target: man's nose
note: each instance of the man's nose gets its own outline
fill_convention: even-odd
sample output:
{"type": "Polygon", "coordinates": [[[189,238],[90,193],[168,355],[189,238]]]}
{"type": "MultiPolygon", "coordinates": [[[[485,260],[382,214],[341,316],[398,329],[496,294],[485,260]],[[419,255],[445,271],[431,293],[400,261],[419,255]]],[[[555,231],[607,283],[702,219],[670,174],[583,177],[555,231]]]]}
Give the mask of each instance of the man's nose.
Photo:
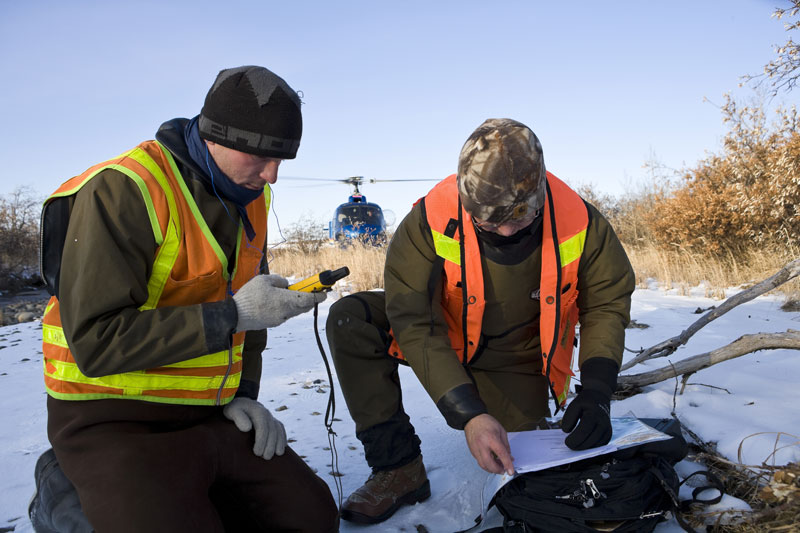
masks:
{"type": "Polygon", "coordinates": [[[496,233],[507,238],[517,232],[519,228],[518,228],[513,224],[502,224],[497,228],[496,233]]]}
{"type": "Polygon", "coordinates": [[[265,163],[259,174],[260,177],[265,180],[270,184],[275,184],[277,180],[278,170],[281,161],[275,160],[270,160],[265,163]]]}

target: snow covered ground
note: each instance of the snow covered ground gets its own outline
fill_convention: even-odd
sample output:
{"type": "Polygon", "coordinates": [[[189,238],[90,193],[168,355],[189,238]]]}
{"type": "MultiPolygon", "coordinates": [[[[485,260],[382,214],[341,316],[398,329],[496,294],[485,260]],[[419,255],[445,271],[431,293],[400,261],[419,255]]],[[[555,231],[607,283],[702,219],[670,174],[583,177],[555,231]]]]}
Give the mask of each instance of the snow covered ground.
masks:
{"type": "MultiPolygon", "coordinates": [[[[800,387],[800,358],[795,350],[774,350],[754,353],[710,367],[693,375],[683,394],[674,397],[675,379],[648,387],[643,393],[612,404],[612,416],[621,416],[630,411],[640,417],[668,418],[674,403],[678,418],[702,439],[716,442],[721,453],[735,461],[741,444],[743,463],[756,464],[766,461],[781,464],[800,461],[800,387]]],[[[41,323],[35,322],[0,328],[0,403],[3,412],[0,445],[0,531],[32,532],[25,510],[34,487],[33,471],[36,458],[47,448],[45,398],[41,374],[41,323]]],[[[401,367],[405,407],[420,435],[433,496],[422,504],[402,508],[393,518],[377,526],[358,526],[343,522],[341,531],[417,531],[420,524],[431,532],[451,532],[469,527],[480,513],[480,493],[487,476],[470,456],[462,433],[449,428],[410,370],[401,367]]],[[[329,388],[326,372],[314,338],[312,312],[272,330],[265,356],[260,398],[285,425],[293,448],[328,482],[335,496],[327,434],[323,423],[329,388]]],[[[800,313],[780,311],[782,296],[765,295],[742,305],[705,327],[671,357],[632,367],[627,373],[638,373],[723,346],[744,334],[800,329],[800,313]]],[[[700,317],[694,312],[721,303],[702,296],[702,287],[687,295],[653,288],[635,290],[631,317],[650,328],[627,330],[626,346],[631,349],[645,348],[676,335],[700,317]]],[[[344,401],[335,382],[336,400],[335,444],[345,497],[364,482],[369,472],[344,401]]],[[[324,330],[325,316],[336,295],[332,293],[320,309],[320,331],[324,330]]],[[[680,529],[674,521],[658,525],[657,533],[677,533],[680,529]]],[[[727,496],[717,507],[724,508],[743,506],[742,502],[727,496]]],[[[697,468],[684,460],[677,468],[683,476],[697,468]]],[[[482,527],[501,524],[500,516],[494,511],[482,527]]],[[[626,360],[634,356],[626,351],[626,360]]]]}

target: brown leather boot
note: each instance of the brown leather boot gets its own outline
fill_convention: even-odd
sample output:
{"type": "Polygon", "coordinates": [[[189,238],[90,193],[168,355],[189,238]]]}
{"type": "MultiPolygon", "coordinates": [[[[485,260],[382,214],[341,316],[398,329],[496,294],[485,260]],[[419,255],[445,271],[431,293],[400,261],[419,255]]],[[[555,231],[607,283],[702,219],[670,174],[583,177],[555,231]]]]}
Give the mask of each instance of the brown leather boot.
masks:
{"type": "Polygon", "coordinates": [[[341,518],[352,522],[372,524],[384,521],[394,514],[399,507],[404,504],[413,504],[426,500],[430,495],[430,485],[426,475],[421,454],[410,463],[394,470],[373,472],[369,477],[365,484],[352,493],[342,507],[341,518]]]}

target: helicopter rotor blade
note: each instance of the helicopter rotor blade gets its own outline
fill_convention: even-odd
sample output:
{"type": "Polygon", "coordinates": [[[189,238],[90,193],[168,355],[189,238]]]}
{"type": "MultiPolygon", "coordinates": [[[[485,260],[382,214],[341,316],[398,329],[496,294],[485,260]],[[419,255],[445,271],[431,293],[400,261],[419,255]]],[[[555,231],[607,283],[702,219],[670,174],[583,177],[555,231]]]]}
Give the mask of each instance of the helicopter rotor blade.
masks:
{"type": "Polygon", "coordinates": [[[322,178],[310,177],[288,176],[281,176],[281,179],[292,180],[315,181],[337,182],[353,184],[356,182],[361,183],[365,180],[362,176],[356,176],[345,178],[322,178]]]}
{"type": "Polygon", "coordinates": [[[411,182],[434,181],[441,181],[440,179],[432,178],[424,178],[414,179],[416,178],[408,179],[382,179],[370,178],[368,183],[389,182],[411,182]]]}
{"type": "Polygon", "coordinates": [[[423,182],[440,181],[439,179],[431,178],[392,179],[366,178],[363,176],[353,176],[345,178],[322,178],[310,177],[288,176],[281,176],[282,180],[291,181],[310,181],[334,183],[345,183],[354,187],[356,193],[360,193],[359,186],[365,183],[403,182],[423,182]]]}

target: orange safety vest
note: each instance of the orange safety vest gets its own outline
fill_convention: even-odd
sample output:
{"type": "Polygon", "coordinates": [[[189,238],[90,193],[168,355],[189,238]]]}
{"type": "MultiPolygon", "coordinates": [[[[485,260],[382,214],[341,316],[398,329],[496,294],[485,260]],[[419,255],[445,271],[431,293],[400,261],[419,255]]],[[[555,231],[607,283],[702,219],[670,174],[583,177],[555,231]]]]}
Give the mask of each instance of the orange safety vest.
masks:
{"type": "MultiPolygon", "coordinates": [[[[588,211],[581,197],[554,175],[547,171],[547,199],[544,206],[540,300],[540,340],[543,362],[543,374],[547,377],[557,408],[565,403],[569,386],[578,315],[577,300],[577,285],[579,260],[583,251],[588,223],[588,211]]],[[[431,291],[441,272],[444,277],[441,299],[451,345],[464,365],[468,365],[479,349],[482,321],[485,305],[483,274],[477,236],[469,214],[461,207],[455,173],[436,185],[423,199],[428,224],[431,230],[437,258],[429,287],[431,291]]],[[[404,359],[394,338],[388,352],[395,357],[404,359]]]]}
{"type": "MultiPolygon", "coordinates": [[[[247,213],[256,231],[256,238],[248,244],[240,221],[234,274],[229,274],[227,258],[202,217],[170,153],[158,141],[147,141],[118,157],[92,167],[61,185],[46,201],[43,210],[43,220],[54,199],[74,195],[91,179],[103,170],[111,168],[122,172],[135,182],[142,194],[157,247],[148,287],[148,299],[138,310],[143,312],[160,307],[189,305],[224,300],[229,289],[233,293],[259,272],[266,235],[269,189],[265,189],[264,199],[259,198],[247,205],[247,213]]],[[[220,405],[231,401],[238,388],[241,376],[244,332],[234,333],[231,348],[156,368],[98,377],[88,377],[80,371],[66,341],[62,327],[58,299],[53,295],[48,304],[43,319],[43,360],[45,385],[49,395],[62,400],[129,399],[171,404],[220,405]]]]}

